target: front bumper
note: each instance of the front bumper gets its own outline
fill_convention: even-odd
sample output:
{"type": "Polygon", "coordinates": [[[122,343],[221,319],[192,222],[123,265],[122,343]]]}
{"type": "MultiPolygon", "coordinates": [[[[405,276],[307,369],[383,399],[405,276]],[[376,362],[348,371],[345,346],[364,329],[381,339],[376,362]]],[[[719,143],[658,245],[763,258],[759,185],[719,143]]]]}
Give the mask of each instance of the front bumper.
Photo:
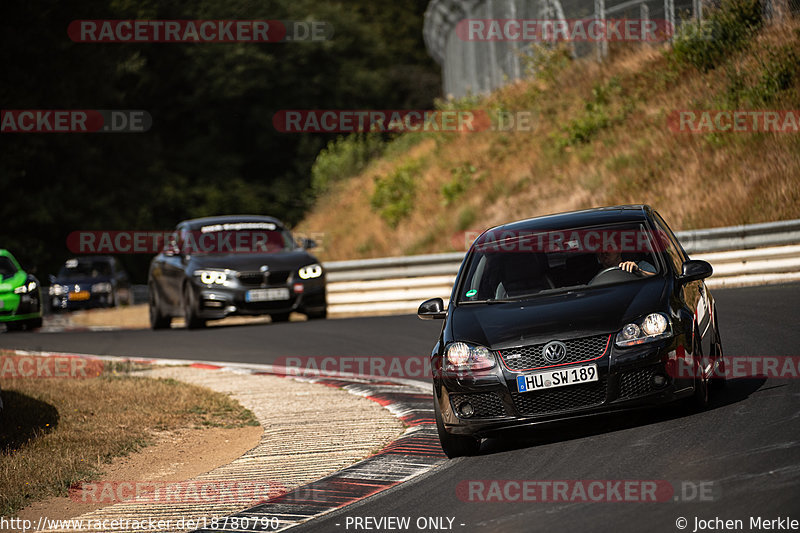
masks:
{"type": "Polygon", "coordinates": [[[25,294],[15,294],[11,292],[0,293],[0,322],[11,322],[38,318],[42,316],[41,305],[41,294],[38,290],[37,292],[25,294]]]}
{"type": "Polygon", "coordinates": [[[222,319],[229,316],[244,315],[282,314],[291,312],[310,313],[318,313],[327,309],[325,279],[319,279],[296,283],[292,282],[279,285],[266,285],[262,287],[236,287],[210,286],[197,283],[191,283],[197,305],[197,317],[206,320],[222,319]],[[288,289],[289,299],[265,301],[248,301],[247,295],[250,290],[288,289]],[[298,291],[296,285],[302,285],[302,290],[298,291]]]}
{"type": "MultiPolygon", "coordinates": [[[[644,408],[668,403],[692,395],[694,384],[693,379],[674,379],[675,372],[670,370],[679,354],[685,355],[678,338],[673,337],[642,346],[620,349],[613,347],[602,357],[590,362],[597,365],[598,381],[528,392],[517,392],[516,376],[538,371],[513,372],[500,363],[491,370],[466,376],[440,374],[434,377],[435,393],[434,401],[438,402],[445,428],[450,434],[487,436],[504,430],[584,417],[596,414],[644,408]],[[474,414],[467,417],[462,409],[465,403],[469,403],[474,414]],[[665,382],[658,385],[655,376],[659,376],[665,382]]],[[[585,363],[563,366],[565,370],[585,363]]],[[[434,368],[439,367],[434,360],[434,368]]]]}

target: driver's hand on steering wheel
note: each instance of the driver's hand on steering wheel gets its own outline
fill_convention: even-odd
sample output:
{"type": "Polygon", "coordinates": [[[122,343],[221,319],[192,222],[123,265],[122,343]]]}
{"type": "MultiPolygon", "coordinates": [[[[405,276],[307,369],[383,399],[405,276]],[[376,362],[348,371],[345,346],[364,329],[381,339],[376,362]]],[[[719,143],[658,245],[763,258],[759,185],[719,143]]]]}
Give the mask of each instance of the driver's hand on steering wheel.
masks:
{"type": "Polygon", "coordinates": [[[636,272],[640,270],[638,266],[635,262],[631,261],[624,261],[617,266],[622,270],[631,273],[636,272]]]}

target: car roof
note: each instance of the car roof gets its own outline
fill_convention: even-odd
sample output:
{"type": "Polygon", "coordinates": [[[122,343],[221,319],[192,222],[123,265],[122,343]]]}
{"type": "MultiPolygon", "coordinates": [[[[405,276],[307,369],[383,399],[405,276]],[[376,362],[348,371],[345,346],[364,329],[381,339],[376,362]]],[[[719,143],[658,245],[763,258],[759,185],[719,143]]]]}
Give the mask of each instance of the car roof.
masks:
{"type": "Polygon", "coordinates": [[[177,225],[187,225],[193,230],[205,226],[217,224],[252,222],[265,222],[274,224],[280,228],[284,228],[284,224],[279,220],[273,217],[260,215],[225,215],[221,216],[214,216],[191,219],[182,221],[177,225]]]}
{"type": "Polygon", "coordinates": [[[486,232],[525,231],[558,230],[579,227],[583,227],[607,224],[642,221],[647,219],[652,209],[649,205],[639,204],[635,205],[623,205],[603,207],[546,215],[508,223],[491,228],[486,232]]]}

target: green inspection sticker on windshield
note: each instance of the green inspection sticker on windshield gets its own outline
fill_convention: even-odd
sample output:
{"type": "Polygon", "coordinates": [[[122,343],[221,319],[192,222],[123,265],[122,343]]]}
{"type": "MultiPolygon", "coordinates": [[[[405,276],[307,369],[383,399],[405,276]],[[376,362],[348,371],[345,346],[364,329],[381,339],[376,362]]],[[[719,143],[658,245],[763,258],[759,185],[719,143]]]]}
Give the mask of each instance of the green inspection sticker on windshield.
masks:
{"type": "Polygon", "coordinates": [[[468,291],[467,290],[466,297],[471,297],[476,295],[477,294],[477,290],[476,289],[472,289],[468,291]]]}

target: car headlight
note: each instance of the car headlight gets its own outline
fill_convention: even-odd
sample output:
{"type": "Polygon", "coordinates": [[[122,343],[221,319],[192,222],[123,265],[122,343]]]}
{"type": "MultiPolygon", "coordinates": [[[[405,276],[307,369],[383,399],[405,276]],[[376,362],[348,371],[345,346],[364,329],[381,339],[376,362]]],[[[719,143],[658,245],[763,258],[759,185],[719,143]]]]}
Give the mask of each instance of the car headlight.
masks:
{"type": "Polygon", "coordinates": [[[636,322],[625,325],[616,337],[616,345],[621,347],[637,345],[649,342],[670,336],[672,332],[669,318],[664,313],[653,313],[648,315],[643,319],[636,322]]]}
{"type": "Polygon", "coordinates": [[[213,270],[195,270],[194,275],[199,277],[202,283],[208,285],[224,285],[228,282],[228,278],[232,276],[232,272],[227,270],[223,271],[213,270]]]}
{"type": "Polygon", "coordinates": [[[312,264],[299,269],[299,277],[304,280],[310,279],[317,278],[321,276],[323,271],[321,265],[317,264],[312,264]]]}
{"type": "Polygon", "coordinates": [[[445,370],[450,371],[479,370],[489,369],[495,366],[496,362],[490,350],[482,346],[473,346],[459,341],[448,346],[445,356],[446,361],[445,370]]]}
{"type": "Polygon", "coordinates": [[[112,287],[111,283],[107,282],[103,282],[99,283],[92,284],[91,291],[93,293],[108,293],[112,292],[112,287]]]}
{"type": "Polygon", "coordinates": [[[37,289],[37,285],[35,281],[31,281],[26,284],[24,284],[14,289],[14,294],[26,294],[33,291],[37,289]]]}

